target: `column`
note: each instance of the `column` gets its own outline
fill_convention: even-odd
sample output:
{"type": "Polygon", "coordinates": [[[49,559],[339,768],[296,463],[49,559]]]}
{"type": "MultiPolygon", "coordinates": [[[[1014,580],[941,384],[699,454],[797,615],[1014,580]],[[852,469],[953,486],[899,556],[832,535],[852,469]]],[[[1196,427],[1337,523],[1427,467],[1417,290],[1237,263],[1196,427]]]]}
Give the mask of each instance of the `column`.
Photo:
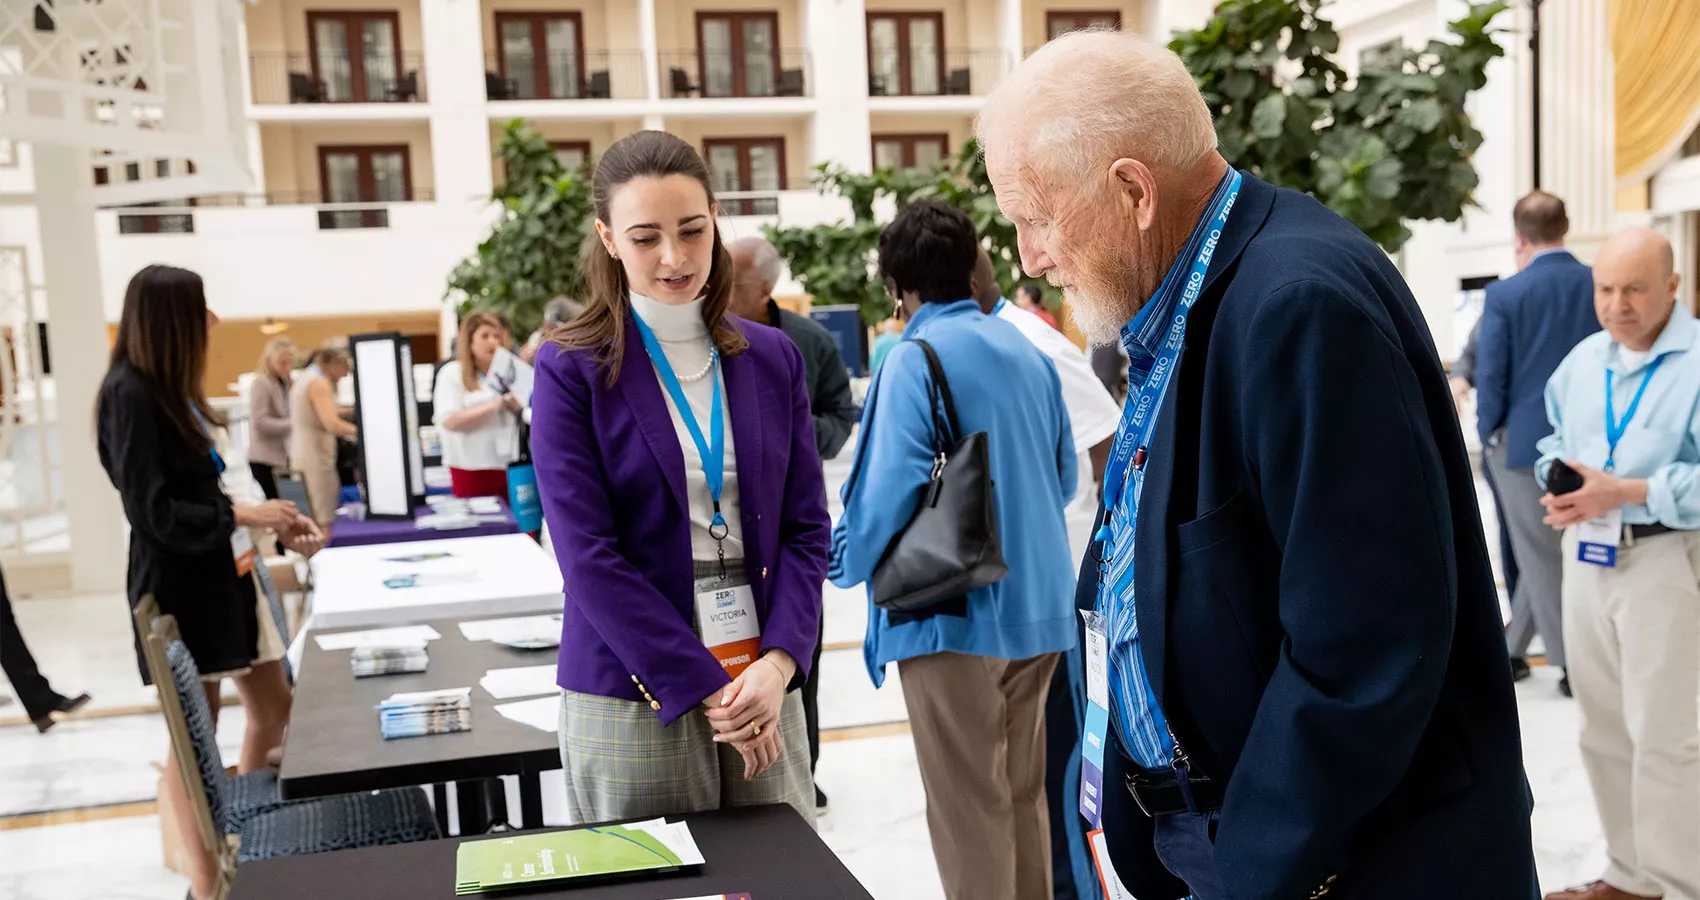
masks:
{"type": "Polygon", "coordinates": [[[1023,0],[1001,0],[999,20],[999,47],[1005,52],[1007,64],[1012,68],[1020,63],[1025,54],[1023,35],[1023,0]]]}
{"type": "Polygon", "coordinates": [[[438,202],[482,205],[493,190],[490,131],[485,94],[482,9],[478,0],[420,0],[432,148],[434,186],[438,202]]]}
{"type": "Polygon", "coordinates": [[[643,61],[645,72],[646,99],[653,102],[660,99],[659,49],[656,28],[656,17],[655,0],[640,0],[638,8],[639,12],[639,28],[643,61]]]}
{"type": "MultiPolygon", "coordinates": [[[[869,118],[866,8],[863,0],[806,0],[803,10],[803,39],[809,50],[808,91],[817,100],[811,123],[808,167],[832,159],[854,170],[869,171],[872,164],[871,137],[869,118]]],[[[794,172],[801,168],[791,163],[794,172]]]]}
{"type": "Polygon", "coordinates": [[[1582,259],[1588,261],[1615,226],[1615,163],[1614,67],[1604,4],[1546,2],[1541,5],[1541,188],[1564,199],[1571,224],[1569,243],[1582,259]]]}
{"type": "Polygon", "coordinates": [[[36,206],[42,242],[43,274],[48,300],[50,353],[58,364],[52,377],[56,393],[55,409],[60,438],[60,460],[70,544],[72,589],[81,592],[117,592],[125,589],[127,566],[125,517],[116,492],[102,470],[92,429],[96,400],[106,367],[97,363],[107,343],[107,324],[103,305],[94,204],[88,195],[91,176],[87,153],[63,147],[51,147],[32,154],[36,186],[36,206]]]}

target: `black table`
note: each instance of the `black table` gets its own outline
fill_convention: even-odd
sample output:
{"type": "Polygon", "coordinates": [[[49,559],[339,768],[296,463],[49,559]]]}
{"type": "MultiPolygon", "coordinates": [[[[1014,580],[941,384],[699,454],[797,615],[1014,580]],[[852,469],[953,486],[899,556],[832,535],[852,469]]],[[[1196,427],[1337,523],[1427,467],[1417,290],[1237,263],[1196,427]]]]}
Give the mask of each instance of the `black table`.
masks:
{"type": "MultiPolygon", "coordinates": [[[[491,641],[467,642],[458,626],[464,618],[425,621],[442,636],[428,644],[429,666],[424,673],[355,679],[350,668],[351,650],[322,651],[313,636],[368,628],[319,629],[306,635],[279,778],[282,797],[290,800],[409,786],[457,782],[462,834],[483,832],[491,815],[484,810],[506,808],[499,791],[484,797],[485,780],[504,775],[519,775],[522,827],[542,826],[541,772],[561,768],[557,736],[503,717],[493,708],[499,704],[478,683],[488,669],[540,665],[555,662],[557,650],[519,651],[491,641]],[[465,732],[383,741],[376,706],[391,694],[471,686],[472,730],[465,732]]],[[[445,792],[438,790],[438,822],[446,824],[445,792]]]]}
{"type": "MultiPolygon", "coordinates": [[[[706,863],[687,873],[563,889],[528,891],[494,895],[540,900],[653,900],[748,892],[754,900],[872,900],[871,896],[790,806],[777,805],[717,811],[685,816],[706,863]]],[[[246,863],[238,869],[229,900],[318,900],[332,884],[335,896],[376,900],[447,900],[454,897],[456,854],[461,838],[246,863]]]]}

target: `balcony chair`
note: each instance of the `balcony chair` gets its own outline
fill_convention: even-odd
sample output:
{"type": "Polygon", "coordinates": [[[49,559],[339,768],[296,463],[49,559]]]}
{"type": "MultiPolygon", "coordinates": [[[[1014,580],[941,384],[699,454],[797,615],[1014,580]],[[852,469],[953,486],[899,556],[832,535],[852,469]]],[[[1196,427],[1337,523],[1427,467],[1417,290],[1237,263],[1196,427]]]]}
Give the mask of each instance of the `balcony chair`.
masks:
{"type": "Polygon", "coordinates": [[[589,73],[585,96],[590,99],[611,99],[611,87],[610,74],[608,70],[597,70],[589,73]]]}
{"type": "Polygon", "coordinates": [[[675,67],[670,69],[671,89],[672,97],[691,97],[696,95],[698,91],[698,86],[692,82],[686,70],[675,67]]]}
{"type": "Polygon", "coordinates": [[[410,102],[418,99],[418,85],[419,79],[417,69],[407,73],[398,79],[387,91],[387,100],[391,102],[410,102]]]}
{"type": "Polygon", "coordinates": [[[799,97],[804,96],[805,89],[804,72],[800,67],[795,69],[783,69],[779,74],[776,90],[776,96],[791,97],[799,97]]]}
{"type": "Polygon", "coordinates": [[[487,71],[485,75],[487,99],[492,100],[512,100],[517,92],[517,83],[511,79],[504,79],[496,73],[487,71]]]}
{"type": "Polygon", "coordinates": [[[215,728],[195,662],[179,638],[175,618],[161,614],[151,595],[138,605],[134,615],[143,638],[143,656],[158,690],[174,757],[191,803],[202,843],[218,862],[216,897],[225,897],[240,862],[435,839],[439,832],[423,789],[410,788],[293,802],[280,800],[275,774],[269,770],[238,776],[227,775],[216,739],[215,728]]]}
{"type": "Polygon", "coordinates": [[[953,69],[949,72],[947,86],[947,93],[951,95],[963,96],[971,94],[971,77],[970,70],[966,68],[953,69]]]}
{"type": "Polygon", "coordinates": [[[289,103],[319,103],[325,101],[325,91],[322,83],[306,73],[292,72],[288,74],[289,96],[289,103]]]}

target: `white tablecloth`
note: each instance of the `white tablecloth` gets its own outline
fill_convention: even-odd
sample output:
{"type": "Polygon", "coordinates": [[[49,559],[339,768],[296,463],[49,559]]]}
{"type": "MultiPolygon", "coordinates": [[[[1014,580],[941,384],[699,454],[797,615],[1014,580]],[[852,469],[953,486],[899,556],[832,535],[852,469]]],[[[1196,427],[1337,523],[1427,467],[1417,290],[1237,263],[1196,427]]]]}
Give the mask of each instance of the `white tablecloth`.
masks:
{"type": "Polygon", "coordinates": [[[526,535],[517,534],[325,549],[310,559],[314,585],[313,605],[289,654],[298,667],[306,633],[312,629],[392,626],[431,619],[561,611],[563,604],[562,578],[554,560],[526,535]]]}

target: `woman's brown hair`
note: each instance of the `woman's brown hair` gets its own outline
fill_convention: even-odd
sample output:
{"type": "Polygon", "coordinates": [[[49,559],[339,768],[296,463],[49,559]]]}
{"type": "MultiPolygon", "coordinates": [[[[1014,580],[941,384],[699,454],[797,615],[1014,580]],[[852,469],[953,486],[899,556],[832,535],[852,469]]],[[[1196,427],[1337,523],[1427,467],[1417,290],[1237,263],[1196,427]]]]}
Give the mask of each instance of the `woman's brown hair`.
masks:
{"type": "Polygon", "coordinates": [[[194,448],[205,451],[214,446],[210,428],[227,424],[224,417],[209,405],[203,384],[208,360],[209,324],[203,281],[199,275],[186,269],[153,264],[142,269],[129,281],[116,337],[110,357],[110,368],[127,363],[144,376],[175,429],[194,448]]]}
{"type": "MultiPolygon", "coordinates": [[[[622,361],[630,302],[630,289],[622,263],[612,257],[593,231],[583,245],[581,265],[589,294],[585,310],[549,335],[550,340],[567,349],[595,350],[595,361],[606,370],[610,384],[617,379],[622,361]]],[[[712,208],[715,201],[708,168],[696,150],[684,140],[662,131],[639,131],[613,144],[596,163],[592,177],[592,197],[596,218],[611,226],[610,203],[617,189],[638,178],[664,178],[675,174],[690,177],[701,185],[712,208]]],[[[731,258],[723,242],[716,222],[713,237],[713,260],[704,290],[703,318],[714,344],[723,356],[739,355],[749,344],[729,312],[733,271],[731,258]]]]}
{"type": "Polygon", "coordinates": [[[472,354],[472,343],[477,331],[483,327],[491,327],[503,331],[505,327],[500,318],[494,314],[483,312],[471,312],[465,316],[460,325],[456,343],[456,355],[464,388],[470,392],[478,390],[480,386],[479,375],[472,354]]]}

